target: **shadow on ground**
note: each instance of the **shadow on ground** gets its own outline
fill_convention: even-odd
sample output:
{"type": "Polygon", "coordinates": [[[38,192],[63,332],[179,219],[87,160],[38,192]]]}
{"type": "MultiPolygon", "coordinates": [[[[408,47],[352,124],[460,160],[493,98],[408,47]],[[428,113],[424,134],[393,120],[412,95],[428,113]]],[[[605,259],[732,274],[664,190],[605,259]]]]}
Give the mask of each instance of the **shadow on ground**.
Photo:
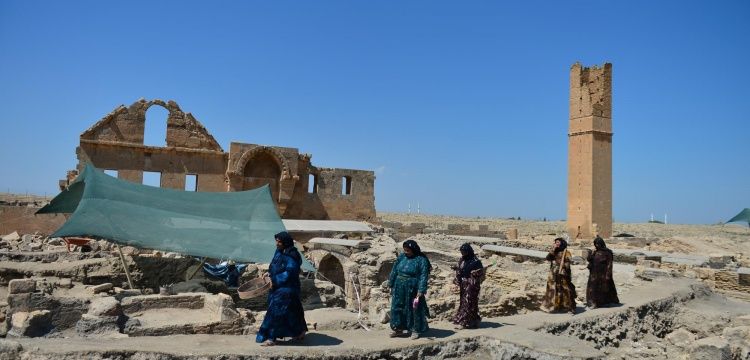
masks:
{"type": "Polygon", "coordinates": [[[482,321],[479,326],[479,328],[497,328],[501,327],[505,325],[515,325],[513,324],[500,323],[496,322],[482,321]]]}
{"type": "Polygon", "coordinates": [[[296,341],[280,342],[277,344],[284,346],[329,346],[338,345],[342,343],[343,341],[339,339],[325,334],[317,333],[307,333],[303,341],[296,341]]]}
{"type": "Polygon", "coordinates": [[[426,338],[445,338],[455,334],[455,331],[442,329],[430,329],[425,335],[426,338]]]}

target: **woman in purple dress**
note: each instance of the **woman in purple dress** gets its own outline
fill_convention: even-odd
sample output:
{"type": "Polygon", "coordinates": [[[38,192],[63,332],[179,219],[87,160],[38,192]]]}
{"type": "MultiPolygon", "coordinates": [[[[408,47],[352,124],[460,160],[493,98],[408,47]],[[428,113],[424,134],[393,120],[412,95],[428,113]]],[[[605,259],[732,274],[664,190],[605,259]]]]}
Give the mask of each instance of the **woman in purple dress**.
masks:
{"type": "Polygon", "coordinates": [[[458,287],[460,295],[460,301],[458,310],[452,320],[457,329],[472,328],[477,328],[481,321],[478,306],[480,287],[481,283],[484,278],[484,270],[481,262],[475,254],[473,249],[467,242],[460,247],[462,257],[456,269],[456,275],[453,281],[454,285],[458,287]]]}

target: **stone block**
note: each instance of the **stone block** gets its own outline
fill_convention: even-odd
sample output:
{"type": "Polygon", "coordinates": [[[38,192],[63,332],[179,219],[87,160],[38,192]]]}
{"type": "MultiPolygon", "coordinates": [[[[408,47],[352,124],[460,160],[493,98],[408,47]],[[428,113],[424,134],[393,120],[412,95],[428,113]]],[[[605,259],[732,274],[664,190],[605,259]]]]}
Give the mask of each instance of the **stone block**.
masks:
{"type": "MultiPolygon", "coordinates": [[[[126,247],[122,247],[121,250],[124,255],[134,256],[139,254],[140,252],[141,251],[137,248],[130,246],[124,246],[126,247]]],[[[117,254],[119,254],[120,253],[116,251],[118,250],[113,251],[117,254]]]]}
{"type": "Polygon", "coordinates": [[[687,358],[691,360],[731,360],[731,352],[729,344],[726,340],[718,336],[714,336],[698,340],[690,346],[688,356],[687,358]]]}
{"type": "Polygon", "coordinates": [[[750,359],[750,326],[739,326],[741,327],[725,328],[723,331],[722,336],[729,344],[733,357],[740,359],[750,359]]]}
{"type": "Polygon", "coordinates": [[[678,328],[667,335],[665,338],[671,344],[680,348],[685,348],[691,345],[695,340],[695,335],[689,331],[683,328],[678,328]]]}
{"type": "Polygon", "coordinates": [[[47,243],[48,245],[57,246],[65,245],[64,240],[61,238],[51,238],[47,240],[47,243]]]}
{"type": "Polygon", "coordinates": [[[750,326],[739,326],[737,327],[725,328],[721,336],[731,344],[736,344],[743,343],[750,346],[750,326]]]}
{"type": "Polygon", "coordinates": [[[13,360],[18,359],[23,348],[21,344],[17,342],[9,340],[4,339],[0,339],[0,360],[13,360]]]}
{"type": "Polygon", "coordinates": [[[9,282],[9,294],[17,294],[32,293],[36,291],[36,280],[30,279],[14,279],[9,282]]]}
{"type": "Polygon", "coordinates": [[[31,307],[31,293],[26,293],[24,294],[8,294],[7,301],[9,312],[28,311],[31,307]]]}
{"type": "Polygon", "coordinates": [[[744,267],[738,269],[738,281],[739,285],[744,286],[750,286],[750,268],[744,268],[744,267]]]}
{"type": "Polygon", "coordinates": [[[637,266],[634,272],[636,277],[640,278],[644,280],[653,281],[653,280],[671,278],[672,274],[670,271],[661,269],[651,268],[646,268],[642,266],[637,266]]]}
{"type": "Polygon", "coordinates": [[[660,267],[660,263],[652,260],[640,259],[638,259],[636,264],[644,267],[645,268],[658,268],[660,267]]]}
{"type": "Polygon", "coordinates": [[[113,297],[103,297],[99,298],[94,298],[89,305],[87,314],[95,316],[117,316],[122,315],[122,310],[119,301],[113,297]]]}
{"type": "Polygon", "coordinates": [[[2,240],[10,242],[16,242],[20,240],[21,240],[21,238],[19,234],[15,231],[14,232],[9,234],[2,237],[2,240]]]}
{"type": "Polygon", "coordinates": [[[24,337],[35,337],[42,336],[48,333],[52,330],[52,313],[47,310],[38,310],[30,312],[17,312],[12,315],[11,322],[11,328],[7,336],[24,337]]]}
{"type": "Polygon", "coordinates": [[[76,324],[75,328],[77,333],[84,336],[91,335],[98,335],[110,333],[119,333],[120,329],[118,322],[119,316],[97,316],[89,314],[84,314],[76,324]]]}
{"type": "Polygon", "coordinates": [[[708,263],[709,267],[716,269],[720,269],[723,268],[731,262],[733,261],[733,257],[730,255],[718,255],[714,254],[710,256],[709,255],[708,263]]]}
{"type": "Polygon", "coordinates": [[[734,322],[739,326],[750,326],[750,315],[744,315],[737,318],[736,318],[734,322]]]}
{"type": "Polygon", "coordinates": [[[25,234],[21,236],[21,241],[25,243],[28,243],[33,242],[36,240],[36,236],[35,236],[31,234],[25,234]]]}
{"type": "Polygon", "coordinates": [[[103,283],[103,284],[92,286],[87,289],[91,293],[95,294],[107,291],[113,289],[113,284],[111,283],[103,283]]]}
{"type": "Polygon", "coordinates": [[[59,279],[56,284],[57,284],[58,287],[62,288],[69,289],[73,287],[73,284],[71,279],[59,279]]]}

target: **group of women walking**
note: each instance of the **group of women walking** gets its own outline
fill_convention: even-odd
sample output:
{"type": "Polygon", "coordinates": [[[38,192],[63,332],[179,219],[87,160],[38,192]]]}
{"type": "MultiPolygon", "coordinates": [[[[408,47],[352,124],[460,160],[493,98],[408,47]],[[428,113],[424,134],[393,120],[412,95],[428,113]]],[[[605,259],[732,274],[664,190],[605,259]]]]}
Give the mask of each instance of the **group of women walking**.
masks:
{"type": "MultiPolygon", "coordinates": [[[[272,285],[268,298],[268,310],[256,336],[256,341],[265,346],[275,345],[278,338],[304,339],[307,329],[300,297],[300,285],[299,276],[302,259],[289,233],[283,232],[275,235],[277,249],[269,267],[268,275],[272,285]]],[[[413,239],[403,242],[403,251],[394,263],[388,282],[391,294],[390,325],[392,337],[408,336],[416,340],[429,329],[427,318],[431,316],[425,297],[432,268],[430,261],[413,239]]],[[[459,295],[458,309],[452,319],[456,329],[478,328],[481,321],[478,304],[481,285],[485,275],[484,267],[469,243],[460,246],[461,257],[455,268],[455,275],[452,282],[454,291],[459,295]]],[[[546,258],[550,265],[545,295],[542,304],[542,310],[549,312],[575,312],[576,289],[572,282],[571,263],[571,254],[567,249],[567,241],[558,237],[546,258]]],[[[590,272],[586,293],[587,305],[592,308],[619,302],[612,275],[613,256],[601,237],[594,239],[595,250],[588,256],[588,268],[590,272]]]]}
{"type": "MultiPolygon", "coordinates": [[[[562,238],[556,238],[552,249],[546,257],[550,264],[550,271],[548,276],[545,295],[541,306],[542,310],[549,312],[569,312],[575,315],[576,307],[575,300],[577,296],[576,290],[572,280],[571,263],[572,255],[567,249],[567,242],[562,238]]],[[[586,295],[587,306],[591,309],[606,305],[619,303],[618,297],[613,278],[613,252],[606,247],[603,239],[597,236],[594,240],[595,249],[588,256],[589,279],[587,284],[586,295]]]]}

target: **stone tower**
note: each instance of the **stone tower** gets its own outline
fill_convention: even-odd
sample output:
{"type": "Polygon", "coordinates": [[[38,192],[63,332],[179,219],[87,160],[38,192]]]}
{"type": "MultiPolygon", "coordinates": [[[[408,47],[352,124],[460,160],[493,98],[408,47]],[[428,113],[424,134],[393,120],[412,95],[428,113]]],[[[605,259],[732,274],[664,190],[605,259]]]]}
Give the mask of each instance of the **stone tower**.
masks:
{"type": "Polygon", "coordinates": [[[589,68],[584,67],[579,63],[575,63],[570,69],[569,148],[567,230],[572,239],[593,239],[597,234],[604,238],[609,238],[612,234],[612,135],[611,102],[611,86],[612,64],[606,63],[601,67],[596,66],[589,68]]]}

